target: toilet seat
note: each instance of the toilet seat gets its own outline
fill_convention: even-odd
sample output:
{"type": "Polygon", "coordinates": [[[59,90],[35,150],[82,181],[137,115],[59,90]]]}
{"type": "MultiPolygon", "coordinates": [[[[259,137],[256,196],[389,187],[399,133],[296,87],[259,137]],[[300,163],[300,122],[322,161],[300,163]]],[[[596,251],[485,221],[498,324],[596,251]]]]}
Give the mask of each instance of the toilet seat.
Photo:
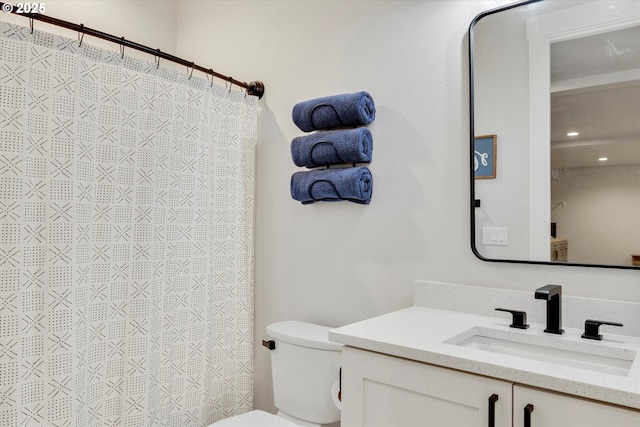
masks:
{"type": "Polygon", "coordinates": [[[209,427],[299,427],[297,424],[267,412],[259,410],[254,410],[249,412],[222,420],[210,425],[209,427]]]}

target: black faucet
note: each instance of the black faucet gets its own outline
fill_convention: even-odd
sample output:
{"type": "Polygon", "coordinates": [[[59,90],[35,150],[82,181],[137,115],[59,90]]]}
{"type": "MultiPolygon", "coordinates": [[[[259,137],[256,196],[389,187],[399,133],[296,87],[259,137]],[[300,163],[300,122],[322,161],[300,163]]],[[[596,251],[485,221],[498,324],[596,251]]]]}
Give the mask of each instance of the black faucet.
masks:
{"type": "Polygon", "coordinates": [[[535,290],[535,299],[542,299],[547,301],[546,324],[546,328],[544,332],[556,334],[562,334],[565,332],[562,328],[562,289],[560,285],[547,285],[535,290]]]}

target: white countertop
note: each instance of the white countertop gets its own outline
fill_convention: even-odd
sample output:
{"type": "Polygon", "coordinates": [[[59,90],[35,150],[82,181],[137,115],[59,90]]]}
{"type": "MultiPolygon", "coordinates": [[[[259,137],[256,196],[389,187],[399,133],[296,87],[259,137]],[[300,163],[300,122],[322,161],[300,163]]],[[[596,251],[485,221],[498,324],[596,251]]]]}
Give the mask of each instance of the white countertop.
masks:
{"type": "Polygon", "coordinates": [[[509,381],[633,408],[640,409],[640,338],[610,333],[606,328],[600,332],[604,337],[603,341],[581,339],[582,330],[566,328],[564,335],[554,335],[542,332],[545,325],[529,322],[531,328],[524,330],[509,328],[510,319],[470,314],[416,306],[334,329],[329,332],[329,339],[349,346],[509,381]],[[558,345],[568,348],[593,345],[605,352],[609,350],[630,349],[638,354],[627,376],[594,371],[552,363],[460,346],[444,342],[475,327],[490,328],[506,335],[521,334],[532,341],[543,340],[557,340],[558,345]]]}

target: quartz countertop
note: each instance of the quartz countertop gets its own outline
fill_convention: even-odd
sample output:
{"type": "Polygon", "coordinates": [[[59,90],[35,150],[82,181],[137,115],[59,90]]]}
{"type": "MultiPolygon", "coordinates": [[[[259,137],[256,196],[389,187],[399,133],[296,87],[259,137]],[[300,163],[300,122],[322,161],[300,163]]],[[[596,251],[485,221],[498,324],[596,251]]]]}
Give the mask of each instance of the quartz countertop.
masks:
{"type": "Polygon", "coordinates": [[[564,335],[554,335],[543,332],[544,325],[530,322],[530,328],[524,330],[509,328],[510,319],[413,306],[408,308],[331,330],[328,337],[332,341],[354,347],[513,382],[632,408],[640,409],[640,338],[632,336],[609,333],[609,329],[602,328],[603,341],[581,339],[582,330],[565,327],[564,335]],[[601,372],[521,357],[455,345],[446,341],[455,342],[464,339],[464,334],[473,328],[489,328],[498,334],[521,337],[524,342],[547,341],[568,349],[591,346],[603,354],[630,351],[636,353],[636,358],[627,375],[623,375],[601,372]]]}

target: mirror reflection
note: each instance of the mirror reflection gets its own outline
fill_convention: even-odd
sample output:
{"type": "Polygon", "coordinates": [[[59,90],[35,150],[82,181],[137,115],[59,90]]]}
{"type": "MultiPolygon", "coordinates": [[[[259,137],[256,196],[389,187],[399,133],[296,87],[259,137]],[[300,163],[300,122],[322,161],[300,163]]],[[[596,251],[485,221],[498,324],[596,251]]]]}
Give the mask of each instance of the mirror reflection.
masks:
{"type": "Polygon", "coordinates": [[[640,268],[640,1],[559,1],[547,0],[527,3],[481,14],[472,24],[470,31],[472,102],[472,150],[473,186],[472,245],[477,255],[484,259],[632,268],[640,268]],[[486,137],[495,135],[495,153],[486,143],[486,137]],[[493,175],[482,170],[495,167],[493,175]]]}

